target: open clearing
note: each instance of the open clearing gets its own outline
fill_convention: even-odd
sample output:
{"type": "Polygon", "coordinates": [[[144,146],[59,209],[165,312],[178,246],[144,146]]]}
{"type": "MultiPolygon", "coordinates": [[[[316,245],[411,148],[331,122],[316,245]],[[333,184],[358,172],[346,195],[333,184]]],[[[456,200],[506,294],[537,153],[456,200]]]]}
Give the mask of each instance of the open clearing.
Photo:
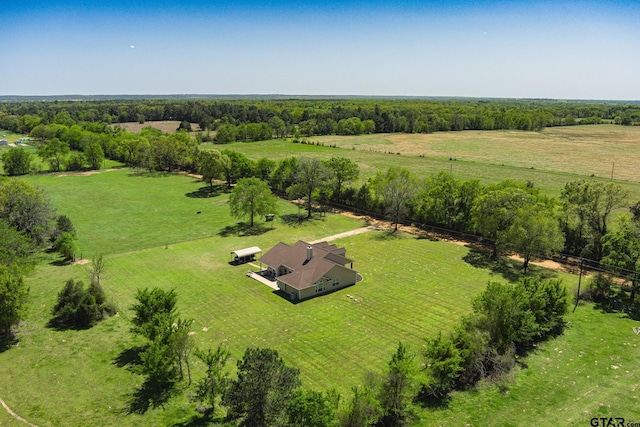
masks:
{"type": "MultiPolygon", "coordinates": [[[[119,123],[114,125],[120,126],[129,132],[139,133],[141,129],[147,127],[152,127],[162,131],[166,133],[175,133],[177,130],[181,122],[179,121],[147,121],[143,123],[131,122],[119,123]]],[[[191,133],[194,137],[194,133],[200,130],[199,123],[191,123],[192,128],[193,132],[191,133]]]]}
{"type": "Polygon", "coordinates": [[[330,145],[334,144],[340,147],[383,152],[391,151],[405,155],[435,157],[446,159],[454,158],[458,161],[475,162],[526,168],[541,169],[586,176],[594,175],[603,178],[610,178],[613,165],[614,179],[640,182],[640,127],[608,125],[586,125],[584,126],[558,127],[545,128],[542,132],[508,131],[485,131],[439,132],[431,134],[378,134],[359,137],[347,137],[331,136],[310,138],[330,145]]]}
{"type": "MultiPolygon", "coordinates": [[[[18,414],[38,426],[85,425],[89,419],[93,425],[191,425],[195,412],[186,391],[160,408],[141,414],[128,412],[132,397],[144,379],[129,370],[138,341],[128,330],[135,289],[154,286],[177,290],[181,314],[194,319],[194,338],[200,347],[223,343],[232,352],[231,371],[247,345],[276,348],[288,364],[300,368],[304,387],[322,390],[334,386],[345,395],[351,386],[362,383],[366,371],[380,372],[401,340],[419,354],[425,338],[450,329],[469,311],[472,298],[491,280],[510,281],[519,278],[521,263],[507,258],[494,263],[480,250],[411,234],[376,231],[342,237],[333,243],[345,247],[365,281],[352,287],[294,305],[245,275],[250,266],[230,266],[230,250],[256,245],[266,250],[279,241],[316,240],[358,229],[368,224],[354,217],[330,214],[297,224],[297,206],[282,200],[277,218],[249,233],[229,216],[228,195],[221,186],[210,196],[201,182],[185,175],[147,174],[121,169],[107,173],[58,177],[54,173],[23,178],[45,189],[60,213],[68,214],[78,231],[84,258],[103,252],[107,268],[102,282],[120,313],[87,331],[56,331],[46,327],[57,294],[68,278],[86,279],[85,265],[42,264],[28,280],[31,291],[28,319],[20,326],[20,344],[0,354],[0,397],[18,414]]],[[[640,339],[631,329],[639,323],[620,313],[604,313],[586,304],[567,316],[569,327],[564,335],[541,345],[526,359],[527,369],[517,369],[505,388],[483,383],[477,390],[454,394],[447,409],[421,409],[421,426],[550,425],[585,426],[592,417],[624,417],[629,422],[640,422],[638,363],[640,339]]],[[[408,167],[423,177],[434,171],[452,169],[457,178],[476,177],[488,183],[509,177],[532,181],[548,194],[557,194],[562,183],[582,176],[575,171],[556,170],[562,163],[546,163],[534,169],[496,164],[491,159],[450,161],[443,148],[432,142],[433,158],[411,154],[391,155],[345,144],[346,150],[276,141],[212,146],[242,150],[251,158],[266,156],[275,159],[293,155],[349,156],[362,165],[364,178],[395,163],[408,167]]],[[[532,275],[561,278],[572,291],[577,284],[578,276],[533,266],[532,275]]],[[[600,126],[592,128],[630,131],[629,161],[638,161],[636,128],[600,126]]],[[[0,413],[0,424],[22,425],[5,412],[0,413]]],[[[517,148],[505,132],[503,150],[517,148]]],[[[194,362],[194,378],[200,377],[203,366],[194,362]]],[[[640,195],[638,184],[625,183],[636,195],[640,195]]],[[[469,132],[443,134],[470,139],[469,132]]],[[[485,136],[501,139],[500,132],[487,132],[485,136]]],[[[435,135],[396,135],[408,139],[435,135]]],[[[586,150],[589,141],[581,140],[575,143],[586,150]]],[[[400,153],[401,141],[388,150],[400,153]]],[[[540,147],[531,160],[545,152],[540,147]]],[[[470,142],[457,141],[463,149],[470,142]]]]}
{"type": "Polygon", "coordinates": [[[421,179],[439,172],[450,172],[458,179],[477,179],[486,184],[508,179],[532,183],[549,196],[559,197],[561,189],[567,182],[582,179],[599,179],[609,181],[613,167],[614,179],[630,191],[630,200],[640,200],[640,127],[626,127],[611,125],[586,125],[571,127],[547,128],[542,132],[484,131],[445,132],[430,134],[381,134],[354,136],[329,136],[308,138],[313,144],[293,143],[289,140],[272,140],[248,143],[240,142],[220,145],[204,144],[203,149],[228,149],[240,151],[252,159],[266,157],[276,160],[292,156],[309,156],[325,159],[335,156],[349,157],[360,165],[360,184],[392,164],[404,166],[421,179]],[[341,148],[330,148],[331,144],[341,148]]]}

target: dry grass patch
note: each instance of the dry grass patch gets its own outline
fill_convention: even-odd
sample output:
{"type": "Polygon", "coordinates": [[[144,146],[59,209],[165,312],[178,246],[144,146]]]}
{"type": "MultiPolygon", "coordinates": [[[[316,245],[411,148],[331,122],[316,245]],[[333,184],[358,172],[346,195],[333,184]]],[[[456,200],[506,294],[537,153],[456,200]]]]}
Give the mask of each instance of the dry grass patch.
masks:
{"type": "MultiPolygon", "coordinates": [[[[138,133],[142,129],[146,127],[152,127],[160,130],[166,133],[175,133],[179,126],[181,122],[179,121],[148,121],[144,123],[134,122],[119,123],[117,125],[123,128],[129,132],[138,133]]],[[[194,132],[191,133],[193,137],[195,132],[200,131],[200,127],[198,123],[191,123],[192,128],[194,132]]]]}
{"type": "Polygon", "coordinates": [[[541,132],[509,131],[481,131],[441,132],[430,134],[381,134],[352,137],[338,136],[318,137],[317,139],[326,144],[335,144],[340,147],[366,151],[391,152],[407,155],[448,158],[466,161],[537,169],[581,175],[610,178],[613,166],[615,180],[640,181],[640,128],[611,125],[586,125],[582,126],[547,128],[541,132]]]}

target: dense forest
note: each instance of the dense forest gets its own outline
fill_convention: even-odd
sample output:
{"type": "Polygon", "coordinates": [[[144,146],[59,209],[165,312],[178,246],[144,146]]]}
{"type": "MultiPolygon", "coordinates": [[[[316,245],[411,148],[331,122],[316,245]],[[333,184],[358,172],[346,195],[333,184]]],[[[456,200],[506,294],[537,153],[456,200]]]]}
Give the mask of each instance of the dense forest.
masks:
{"type": "Polygon", "coordinates": [[[254,125],[255,130],[235,135],[235,139],[260,139],[293,135],[297,132],[302,135],[350,134],[395,132],[424,133],[444,131],[514,129],[521,130],[540,130],[544,127],[607,122],[623,125],[640,125],[640,106],[636,103],[610,102],[579,102],[544,100],[423,99],[419,98],[398,99],[376,98],[330,99],[265,99],[195,100],[170,99],[90,100],[68,101],[53,100],[37,101],[20,100],[0,102],[0,128],[20,133],[29,133],[38,125],[63,124],[68,126],[85,122],[107,124],[164,120],[174,120],[196,123],[204,130],[228,132],[232,127],[254,125]]]}

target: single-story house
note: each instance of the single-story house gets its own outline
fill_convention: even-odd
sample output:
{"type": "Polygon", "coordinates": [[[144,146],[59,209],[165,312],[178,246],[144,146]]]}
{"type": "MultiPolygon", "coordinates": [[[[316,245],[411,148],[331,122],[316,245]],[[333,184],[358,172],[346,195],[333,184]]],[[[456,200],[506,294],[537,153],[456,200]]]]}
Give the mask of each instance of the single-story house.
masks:
{"type": "Polygon", "coordinates": [[[286,294],[294,301],[301,300],[355,284],[358,278],[358,272],[353,269],[353,260],[346,257],[346,249],[324,242],[310,244],[300,240],[292,246],[283,243],[279,243],[262,256],[259,261],[267,266],[267,274],[275,278],[279,289],[286,294]]]}
{"type": "Polygon", "coordinates": [[[234,251],[231,252],[232,258],[232,262],[239,264],[243,264],[255,260],[255,255],[262,252],[262,251],[259,247],[255,246],[253,247],[247,248],[234,251]]]}

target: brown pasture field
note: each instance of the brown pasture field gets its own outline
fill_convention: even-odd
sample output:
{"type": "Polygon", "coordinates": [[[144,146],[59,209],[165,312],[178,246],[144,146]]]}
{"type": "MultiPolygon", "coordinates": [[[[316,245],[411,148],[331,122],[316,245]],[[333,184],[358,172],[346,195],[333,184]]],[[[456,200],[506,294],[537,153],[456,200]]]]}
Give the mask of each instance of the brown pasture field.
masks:
{"type": "Polygon", "coordinates": [[[356,137],[348,136],[311,137],[310,139],[344,148],[367,151],[400,153],[406,155],[433,157],[446,159],[453,158],[457,160],[551,171],[604,178],[611,178],[612,170],[615,181],[640,182],[640,127],[619,126],[606,124],[547,128],[539,132],[515,131],[477,131],[441,132],[430,134],[375,134],[356,137]]]}
{"type": "MultiPolygon", "coordinates": [[[[132,122],[120,123],[116,125],[123,128],[129,132],[136,133],[140,132],[140,130],[146,127],[152,127],[160,130],[166,133],[175,133],[180,124],[180,121],[148,121],[144,123],[132,122]]],[[[200,130],[199,123],[191,123],[192,128],[194,132],[190,133],[194,136],[194,133],[200,130]]]]}

